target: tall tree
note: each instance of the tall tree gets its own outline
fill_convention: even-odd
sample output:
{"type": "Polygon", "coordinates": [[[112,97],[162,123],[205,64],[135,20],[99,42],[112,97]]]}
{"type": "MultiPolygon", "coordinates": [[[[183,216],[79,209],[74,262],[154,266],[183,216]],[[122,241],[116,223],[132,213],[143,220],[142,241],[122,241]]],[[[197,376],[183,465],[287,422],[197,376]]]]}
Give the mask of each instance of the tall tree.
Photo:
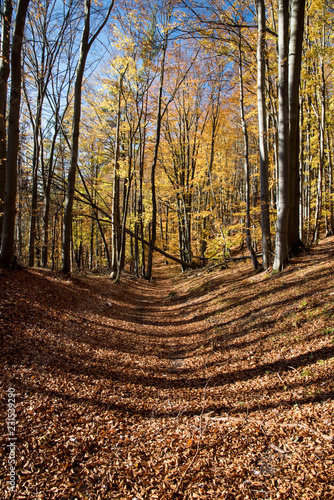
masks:
{"type": "MultiPolygon", "coordinates": [[[[48,125],[50,121],[46,119],[44,111],[44,102],[46,97],[50,92],[50,86],[54,88],[53,80],[58,79],[59,61],[67,47],[72,47],[72,40],[65,44],[65,36],[70,34],[68,28],[74,13],[72,0],[69,2],[61,23],[59,21],[57,0],[46,0],[42,2],[33,2],[33,13],[28,12],[27,35],[28,39],[24,62],[26,77],[23,83],[24,92],[30,117],[33,135],[32,174],[31,213],[30,221],[29,244],[29,258],[28,265],[33,267],[35,256],[35,246],[38,202],[38,176],[40,164],[40,155],[43,145],[42,122],[48,125]]],[[[64,71],[61,67],[60,75],[68,74],[68,64],[64,71]]]]}
{"type": "Polygon", "coordinates": [[[243,71],[243,60],[241,38],[241,31],[239,27],[238,38],[238,58],[239,80],[240,98],[239,96],[240,108],[240,113],[244,144],[244,155],[243,153],[244,160],[245,182],[245,197],[246,211],[245,224],[246,244],[251,257],[254,269],[257,269],[258,265],[257,258],[252,244],[250,226],[251,228],[250,207],[250,173],[249,150],[249,142],[248,129],[245,114],[244,94],[243,71]]]}
{"type": "Polygon", "coordinates": [[[66,274],[71,272],[71,248],[72,220],[74,193],[78,157],[80,124],[82,93],[82,86],[85,67],[89,51],[98,36],[106,24],[110,15],[112,9],[114,5],[115,0],[111,0],[106,16],[102,22],[90,38],[91,6],[91,0],[85,0],[84,25],[80,48],[80,52],[76,74],[74,89],[74,106],[72,124],[71,156],[70,165],[68,173],[63,230],[62,257],[62,272],[66,274]]]}
{"type": "Polygon", "coordinates": [[[4,267],[11,267],[14,255],[14,241],[17,187],[17,162],[19,146],[19,132],[22,70],[21,67],[21,58],[24,30],[29,0],[19,0],[17,7],[16,17],[11,52],[11,80],[10,103],[8,123],[7,161],[6,168],[6,182],[4,202],[3,230],[2,235],[2,243],[0,257],[0,264],[4,267]]]}
{"type": "Polygon", "coordinates": [[[257,62],[258,66],[257,75],[258,120],[259,132],[260,173],[261,193],[260,195],[261,213],[262,247],[263,261],[263,266],[264,270],[268,270],[270,263],[270,254],[271,250],[270,229],[269,206],[268,151],[267,144],[267,118],[265,98],[265,34],[266,30],[265,7],[264,0],[257,0],[258,33],[257,52],[257,62]]]}
{"type": "Polygon", "coordinates": [[[124,74],[122,71],[119,78],[119,81],[116,127],[115,148],[114,168],[113,175],[113,186],[112,201],[113,205],[112,212],[112,246],[111,269],[110,277],[114,280],[118,277],[120,271],[119,266],[120,263],[119,258],[121,250],[121,235],[120,212],[120,181],[119,174],[120,140],[121,114],[121,104],[123,84],[124,74]]]}
{"type": "Polygon", "coordinates": [[[278,5],[279,45],[278,91],[279,103],[279,121],[278,125],[279,147],[278,174],[278,193],[277,214],[276,231],[275,258],[273,268],[276,272],[282,270],[288,262],[288,231],[289,209],[289,189],[290,185],[289,170],[289,118],[288,95],[288,45],[289,23],[289,4],[284,0],[279,0],[278,5]]]}
{"type": "Polygon", "coordinates": [[[295,193],[299,186],[298,178],[299,160],[299,134],[298,130],[299,116],[299,90],[301,62],[305,0],[291,0],[291,13],[289,13],[289,3],[282,0],[278,1],[279,28],[279,158],[278,165],[279,169],[278,180],[279,189],[278,198],[278,209],[276,231],[275,258],[273,267],[274,271],[281,271],[287,264],[292,245],[299,240],[299,196],[295,193]],[[289,42],[289,23],[290,25],[290,45],[289,42]],[[298,222],[292,223],[295,218],[298,222]]]}
{"type": "Polygon", "coordinates": [[[6,158],[7,154],[6,119],[7,97],[7,84],[9,76],[10,64],[10,31],[12,15],[12,0],[4,0],[3,9],[0,14],[1,16],[1,35],[0,58],[0,248],[1,244],[3,222],[4,201],[6,177],[6,158]]]}
{"type": "Polygon", "coordinates": [[[291,0],[290,11],[290,28],[289,51],[289,66],[288,87],[289,109],[289,160],[290,190],[288,244],[289,252],[296,253],[302,245],[299,235],[299,208],[300,186],[299,163],[299,95],[301,67],[304,24],[305,0],[291,0]]]}
{"type": "Polygon", "coordinates": [[[159,84],[158,105],[156,121],[156,134],[153,159],[151,166],[151,193],[152,213],[150,242],[148,250],[148,256],[146,274],[146,279],[150,280],[152,276],[153,254],[156,241],[157,223],[157,211],[156,188],[156,170],[158,159],[159,147],[161,135],[161,126],[163,114],[162,107],[162,103],[165,69],[165,63],[168,39],[168,29],[165,29],[165,32],[162,43],[162,49],[159,84]]]}

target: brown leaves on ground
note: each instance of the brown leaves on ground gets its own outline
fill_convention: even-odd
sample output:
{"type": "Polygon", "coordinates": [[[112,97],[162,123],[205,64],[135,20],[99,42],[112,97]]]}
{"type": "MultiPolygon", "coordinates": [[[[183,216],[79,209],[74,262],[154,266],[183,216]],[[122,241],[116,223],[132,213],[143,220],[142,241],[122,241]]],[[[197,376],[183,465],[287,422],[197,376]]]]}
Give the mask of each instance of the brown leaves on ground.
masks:
{"type": "Polygon", "coordinates": [[[26,270],[0,275],[1,301],[0,322],[3,339],[1,350],[2,420],[1,498],[10,498],[6,417],[8,410],[8,387],[16,390],[16,459],[17,487],[14,499],[158,499],[334,499],[334,324],[333,237],[324,241],[309,255],[295,259],[284,272],[276,276],[264,273],[254,275],[248,264],[238,264],[225,271],[200,270],[174,276],[168,266],[158,265],[155,270],[156,280],[150,283],[127,276],[119,286],[104,277],[78,276],[68,280],[57,274],[42,270],[26,270]]]}

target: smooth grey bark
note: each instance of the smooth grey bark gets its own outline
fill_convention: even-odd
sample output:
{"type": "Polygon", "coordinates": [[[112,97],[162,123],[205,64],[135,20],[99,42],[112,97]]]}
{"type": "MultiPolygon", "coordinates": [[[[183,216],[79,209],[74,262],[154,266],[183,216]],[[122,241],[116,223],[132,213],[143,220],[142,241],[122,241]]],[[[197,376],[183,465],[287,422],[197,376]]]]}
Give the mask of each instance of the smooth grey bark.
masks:
{"type": "MultiPolygon", "coordinates": [[[[137,215],[138,223],[136,220],[135,229],[135,235],[140,235],[140,254],[139,251],[139,241],[137,237],[135,237],[135,247],[136,263],[135,265],[137,274],[144,278],[146,273],[145,264],[145,256],[144,233],[144,228],[143,213],[144,209],[143,202],[143,186],[144,170],[146,146],[148,107],[148,92],[147,90],[145,101],[143,114],[144,120],[143,127],[139,127],[140,154],[139,155],[139,187],[138,200],[137,215]]],[[[147,79],[147,89],[148,87],[148,77],[147,79]]]]}
{"type": "Polygon", "coordinates": [[[248,131],[244,108],[244,96],[243,73],[242,57],[241,34],[239,30],[238,49],[239,85],[240,97],[240,113],[242,129],[244,141],[244,160],[245,182],[245,199],[246,209],[245,226],[246,242],[247,248],[250,253],[254,269],[258,269],[258,263],[255,251],[252,245],[250,228],[251,224],[250,213],[250,176],[249,153],[249,144],[248,131]]]}
{"type": "Polygon", "coordinates": [[[43,89],[42,91],[43,84],[40,80],[38,83],[37,102],[37,107],[35,116],[32,120],[34,144],[33,148],[32,171],[32,182],[31,205],[30,232],[29,230],[29,255],[28,264],[30,267],[34,267],[35,251],[36,227],[37,216],[38,196],[37,182],[38,180],[38,169],[41,145],[40,144],[40,134],[41,120],[43,96],[42,97],[43,89]]]}
{"type": "Polygon", "coordinates": [[[328,127],[327,127],[326,131],[328,151],[328,194],[329,198],[328,207],[329,212],[328,221],[328,225],[326,235],[330,236],[334,234],[334,195],[333,172],[332,148],[332,143],[329,132],[328,127]]]}
{"type": "MultiPolygon", "coordinates": [[[[300,185],[299,192],[300,190],[299,203],[299,235],[300,241],[304,243],[304,207],[305,203],[304,182],[304,174],[305,170],[304,161],[304,134],[300,127],[299,134],[299,142],[300,146],[299,157],[299,179],[300,185]]],[[[304,117],[304,99],[305,98],[301,97],[300,102],[300,122],[303,123],[304,117]]]]}
{"type": "Polygon", "coordinates": [[[65,205],[63,231],[62,254],[62,272],[68,274],[71,270],[71,244],[73,203],[75,182],[78,159],[79,133],[80,127],[81,107],[82,85],[85,65],[89,50],[90,15],[91,1],[85,0],[85,19],[81,42],[79,59],[76,74],[74,89],[74,103],[72,127],[71,158],[70,167],[68,172],[67,191],[65,205]]]}
{"type": "Polygon", "coordinates": [[[257,0],[258,32],[257,55],[257,86],[258,108],[259,141],[260,163],[260,185],[261,220],[262,242],[263,264],[263,269],[268,270],[270,263],[271,244],[270,235],[269,193],[268,155],[267,140],[267,118],[265,98],[265,35],[266,25],[264,0],[257,0]]]}
{"type": "Polygon", "coordinates": [[[151,182],[151,201],[152,207],[151,230],[151,234],[149,242],[147,266],[145,278],[151,280],[152,275],[153,255],[156,240],[157,222],[156,182],[156,168],[158,160],[158,156],[161,134],[162,110],[162,101],[164,81],[165,65],[168,37],[168,30],[166,29],[162,45],[162,50],[160,72],[159,90],[158,101],[158,106],[156,122],[156,131],[154,153],[151,168],[151,174],[150,178],[151,182]]]}
{"type": "Polygon", "coordinates": [[[10,69],[10,31],[12,16],[12,0],[4,0],[3,7],[1,14],[1,37],[0,60],[0,248],[1,245],[3,221],[4,201],[6,177],[6,167],[7,145],[6,122],[7,96],[8,81],[10,69]]]}
{"type": "Polygon", "coordinates": [[[44,195],[43,218],[43,226],[42,259],[42,267],[46,268],[48,264],[49,229],[50,208],[51,200],[51,185],[53,178],[55,163],[55,157],[54,159],[55,152],[56,142],[60,128],[59,108],[57,107],[55,115],[55,120],[54,131],[51,144],[47,165],[44,165],[43,157],[42,153],[42,167],[43,189],[44,195]]]}
{"type": "Polygon", "coordinates": [[[317,186],[316,207],[315,216],[314,231],[314,235],[313,239],[317,242],[320,236],[320,227],[322,207],[323,189],[324,166],[325,160],[325,138],[326,116],[326,95],[324,73],[324,63],[322,60],[321,67],[322,77],[321,100],[321,113],[318,117],[319,129],[319,159],[318,182],[317,186]]]}
{"type": "MultiPolygon", "coordinates": [[[[212,188],[212,172],[215,156],[216,136],[218,128],[219,120],[220,98],[220,94],[221,90],[219,88],[218,92],[216,105],[214,102],[213,95],[211,96],[212,118],[212,126],[210,146],[210,156],[208,164],[207,176],[206,185],[207,189],[212,188]]],[[[207,247],[207,226],[209,222],[209,217],[205,216],[203,219],[202,226],[200,247],[201,249],[201,256],[203,267],[205,264],[205,254],[207,247]]],[[[209,199],[209,193],[207,192],[204,202],[204,210],[206,210],[209,199]]],[[[216,205],[216,201],[214,197],[214,202],[216,205]]]]}
{"type": "Polygon", "coordinates": [[[111,271],[110,275],[111,279],[116,280],[118,273],[119,254],[121,250],[120,233],[121,230],[120,225],[120,189],[119,166],[120,144],[121,107],[122,89],[123,85],[124,73],[120,74],[119,83],[117,117],[115,147],[115,153],[113,177],[112,212],[112,246],[111,267],[111,271]]]}
{"type": "Polygon", "coordinates": [[[84,27],[81,42],[79,59],[76,74],[74,89],[74,104],[72,126],[71,155],[70,165],[68,173],[67,186],[63,226],[62,259],[62,272],[66,274],[71,273],[71,246],[72,224],[73,207],[75,183],[78,160],[79,139],[82,95],[82,84],[86,61],[90,49],[93,43],[107,22],[115,1],[111,1],[106,17],[89,40],[90,30],[90,22],[91,0],[85,0],[84,27]]]}
{"type": "Polygon", "coordinates": [[[14,244],[15,224],[16,206],[17,184],[17,163],[19,147],[19,132],[22,72],[21,63],[21,56],[25,24],[29,0],[19,0],[17,8],[16,18],[12,43],[11,58],[11,82],[10,103],[8,123],[7,148],[6,181],[4,204],[2,243],[0,257],[0,265],[9,268],[12,263],[14,255],[14,244]]]}
{"type": "Polygon", "coordinates": [[[286,265],[288,261],[288,230],[290,193],[289,190],[289,183],[290,179],[289,172],[289,120],[288,77],[288,44],[289,22],[289,4],[284,0],[278,0],[278,19],[279,29],[278,46],[279,44],[278,79],[279,114],[278,123],[279,149],[278,168],[278,190],[277,217],[276,227],[275,258],[273,268],[275,272],[281,271],[286,265]]]}
{"type": "Polygon", "coordinates": [[[297,253],[303,244],[300,239],[299,234],[299,224],[300,226],[299,213],[300,183],[299,166],[299,119],[300,115],[299,102],[300,75],[301,69],[302,49],[304,26],[305,0],[291,0],[290,5],[290,28],[289,51],[289,68],[288,85],[289,89],[288,93],[289,99],[289,162],[290,188],[288,245],[289,251],[293,254],[297,253]]]}
{"type": "Polygon", "coordinates": [[[323,182],[325,166],[325,145],[326,123],[326,89],[325,66],[324,54],[325,46],[325,29],[323,24],[321,42],[320,63],[321,85],[319,94],[320,100],[320,110],[317,114],[319,131],[319,163],[318,180],[316,201],[316,205],[313,240],[318,241],[320,235],[321,215],[323,203],[323,182]]]}

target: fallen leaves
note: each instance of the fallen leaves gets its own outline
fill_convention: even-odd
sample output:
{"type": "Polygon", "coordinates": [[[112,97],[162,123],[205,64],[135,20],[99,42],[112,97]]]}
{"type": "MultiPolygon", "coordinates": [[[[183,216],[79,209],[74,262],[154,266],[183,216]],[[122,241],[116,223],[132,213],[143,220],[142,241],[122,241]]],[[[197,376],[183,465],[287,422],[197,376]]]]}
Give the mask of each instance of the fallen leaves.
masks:
{"type": "MultiPolygon", "coordinates": [[[[25,270],[1,275],[0,333],[3,337],[1,356],[2,414],[6,414],[6,392],[9,387],[16,387],[17,489],[14,499],[108,499],[137,500],[243,499],[332,499],[334,470],[334,346],[333,250],[332,238],[324,241],[312,256],[303,256],[280,275],[254,274],[245,264],[209,274],[204,270],[168,279],[166,267],[156,266],[160,279],[152,283],[128,278],[118,287],[107,278],[77,276],[69,281],[54,273],[41,270],[25,270]]],[[[1,434],[1,489],[4,499],[11,498],[6,486],[8,472],[7,435],[1,434]]]]}

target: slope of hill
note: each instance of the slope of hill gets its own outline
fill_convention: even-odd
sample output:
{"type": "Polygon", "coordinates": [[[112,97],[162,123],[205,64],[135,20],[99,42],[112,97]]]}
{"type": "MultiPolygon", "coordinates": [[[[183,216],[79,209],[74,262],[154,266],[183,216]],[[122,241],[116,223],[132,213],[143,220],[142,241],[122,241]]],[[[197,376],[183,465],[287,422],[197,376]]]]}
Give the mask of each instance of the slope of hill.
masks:
{"type": "Polygon", "coordinates": [[[104,277],[78,276],[68,279],[45,270],[24,270],[0,275],[1,385],[2,389],[1,408],[3,428],[1,435],[1,499],[158,499],[334,499],[334,453],[334,238],[327,238],[308,255],[296,259],[280,275],[254,274],[248,263],[232,264],[226,271],[200,270],[178,275],[170,266],[156,265],[156,279],[149,283],[128,276],[117,286],[104,277]],[[8,459],[11,451],[15,454],[16,493],[11,497],[8,459]],[[15,430],[6,426],[10,406],[8,392],[15,397],[15,430]],[[15,447],[8,448],[9,430],[15,433],[15,447]]]}

